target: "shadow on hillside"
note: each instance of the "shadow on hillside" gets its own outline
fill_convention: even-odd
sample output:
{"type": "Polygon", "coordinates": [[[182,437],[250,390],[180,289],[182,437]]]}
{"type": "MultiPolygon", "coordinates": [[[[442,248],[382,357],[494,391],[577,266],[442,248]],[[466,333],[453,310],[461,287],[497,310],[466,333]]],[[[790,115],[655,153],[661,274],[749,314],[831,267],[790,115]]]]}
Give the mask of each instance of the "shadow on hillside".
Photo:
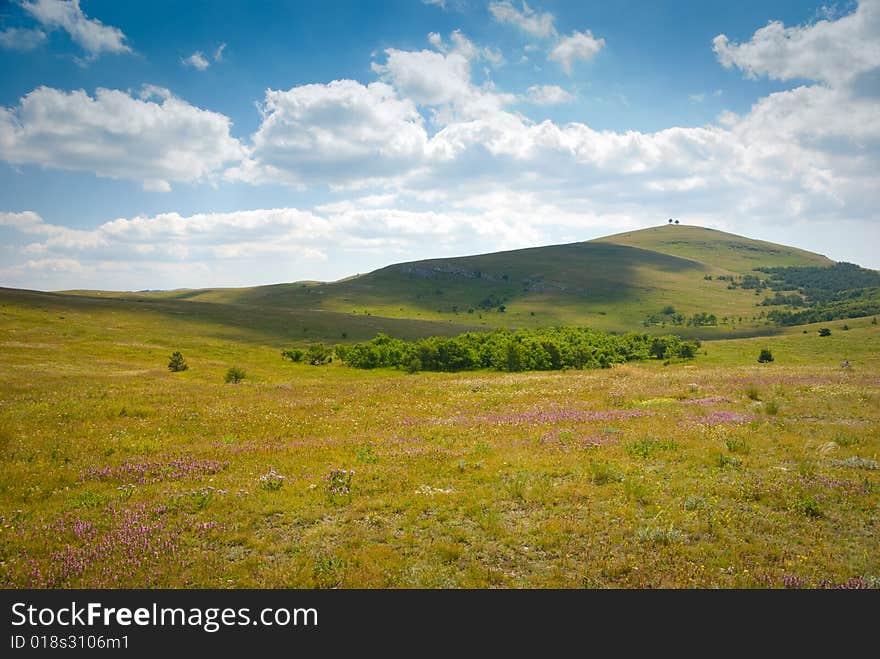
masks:
{"type": "Polygon", "coordinates": [[[172,323],[186,323],[188,327],[180,329],[198,336],[234,341],[259,342],[281,346],[296,342],[367,340],[381,332],[404,338],[419,338],[434,335],[454,335],[474,328],[450,323],[386,318],[375,316],[360,316],[309,309],[277,309],[239,304],[222,304],[172,299],[160,299],[75,295],[0,288],[0,305],[20,307],[56,315],[68,313],[96,314],[95,323],[107,322],[103,315],[109,313],[131,313],[148,320],[160,319],[172,323]]]}

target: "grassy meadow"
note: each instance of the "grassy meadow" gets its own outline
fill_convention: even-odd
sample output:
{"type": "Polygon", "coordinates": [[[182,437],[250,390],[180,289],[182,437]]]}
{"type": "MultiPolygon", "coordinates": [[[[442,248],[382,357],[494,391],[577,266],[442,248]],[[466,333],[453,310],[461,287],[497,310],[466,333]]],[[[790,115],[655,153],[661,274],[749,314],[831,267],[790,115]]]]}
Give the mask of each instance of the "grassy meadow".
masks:
{"type": "Polygon", "coordinates": [[[571,588],[880,586],[880,329],[867,318],[826,323],[833,335],[820,338],[817,326],[789,328],[772,337],[706,341],[694,361],[664,365],[657,360],[599,370],[512,374],[486,371],[453,374],[355,370],[335,363],[319,367],[282,361],[279,350],[307,340],[363,340],[380,331],[413,337],[452,332],[451,323],[398,320],[349,313],[339,318],[320,311],[274,311],[180,300],[121,301],[0,291],[0,587],[558,587],[571,588]],[[165,365],[174,350],[182,351],[190,370],[170,374],[165,365]],[[244,382],[226,385],[224,375],[231,365],[246,370],[244,382]],[[758,352],[771,348],[776,361],[759,365],[758,352]]]}

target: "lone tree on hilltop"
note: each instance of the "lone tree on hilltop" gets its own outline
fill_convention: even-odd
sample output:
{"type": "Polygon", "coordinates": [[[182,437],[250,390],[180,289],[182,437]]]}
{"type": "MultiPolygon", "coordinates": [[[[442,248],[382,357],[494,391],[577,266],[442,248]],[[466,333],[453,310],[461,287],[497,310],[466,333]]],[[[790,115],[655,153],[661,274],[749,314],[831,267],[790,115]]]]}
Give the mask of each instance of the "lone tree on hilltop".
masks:
{"type": "Polygon", "coordinates": [[[175,351],[171,356],[168,365],[169,372],[181,372],[187,370],[188,366],[180,351],[175,351]]]}

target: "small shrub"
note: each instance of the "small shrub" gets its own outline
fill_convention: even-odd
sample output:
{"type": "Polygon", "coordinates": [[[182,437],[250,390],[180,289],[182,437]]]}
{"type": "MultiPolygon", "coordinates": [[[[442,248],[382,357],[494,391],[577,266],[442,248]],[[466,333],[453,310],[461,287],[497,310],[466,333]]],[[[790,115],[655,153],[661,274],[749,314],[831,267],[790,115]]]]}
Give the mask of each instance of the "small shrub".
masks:
{"type": "Polygon", "coordinates": [[[774,400],[764,402],[764,411],[769,415],[773,416],[777,415],[779,410],[779,406],[778,402],[774,400]]]}
{"type": "Polygon", "coordinates": [[[237,384],[244,380],[246,376],[246,374],[244,370],[238,367],[230,367],[226,373],[225,378],[225,382],[228,383],[237,384]]]}
{"type": "Polygon", "coordinates": [[[529,474],[525,472],[519,472],[515,474],[505,474],[503,477],[504,488],[508,495],[513,499],[522,500],[525,498],[527,486],[529,481],[529,474]]]}
{"type": "Polygon", "coordinates": [[[653,453],[660,451],[677,450],[677,443],[673,440],[659,440],[652,438],[643,438],[627,444],[626,450],[632,457],[646,459],[653,453]]]}
{"type": "Polygon", "coordinates": [[[748,454],[750,450],[748,445],[743,439],[737,438],[731,438],[726,441],[726,446],[729,452],[733,453],[748,454]]]}
{"type": "Polygon", "coordinates": [[[642,505],[646,505],[650,504],[651,494],[651,490],[642,482],[633,478],[627,478],[624,482],[624,490],[627,496],[642,505]]]}
{"type": "Polygon", "coordinates": [[[732,466],[734,467],[739,466],[742,462],[740,458],[723,454],[719,454],[717,457],[716,462],[719,468],[724,468],[728,466],[732,466]]]}
{"type": "Polygon", "coordinates": [[[795,510],[808,517],[815,518],[821,518],[825,516],[819,504],[814,498],[806,498],[798,499],[794,505],[795,510]]]}
{"type": "Polygon", "coordinates": [[[418,357],[414,357],[407,366],[407,373],[412,374],[417,373],[422,370],[422,362],[418,357]]]}
{"type": "Polygon", "coordinates": [[[368,443],[360,446],[356,449],[356,461],[360,463],[371,464],[379,462],[379,458],[374,451],[372,444],[368,443]]]}
{"type": "Polygon", "coordinates": [[[860,439],[856,435],[842,434],[838,434],[834,440],[839,446],[843,447],[847,447],[855,445],[860,443],[860,439]]]}
{"type": "Polygon", "coordinates": [[[337,469],[331,469],[327,477],[326,489],[328,498],[331,502],[338,496],[346,496],[351,500],[351,483],[352,479],[355,474],[355,470],[337,469]]]}
{"type": "Polygon", "coordinates": [[[86,490],[74,496],[71,501],[72,506],[76,508],[100,508],[106,505],[110,497],[92,490],[86,490]]]}
{"type": "Polygon", "coordinates": [[[271,467],[267,473],[260,477],[260,485],[262,489],[269,491],[276,491],[282,488],[286,479],[283,475],[277,473],[274,469],[274,467],[271,467]]]}
{"type": "Polygon", "coordinates": [[[598,460],[590,462],[590,473],[592,482],[597,485],[602,485],[614,482],[621,482],[622,476],[618,470],[611,464],[607,462],[598,460]]]}
{"type": "Polygon", "coordinates": [[[775,361],[772,353],[769,349],[763,348],[765,349],[761,349],[758,359],[758,363],[767,363],[775,361]]]}
{"type": "Polygon", "coordinates": [[[818,329],[818,332],[819,336],[824,337],[830,336],[832,333],[830,328],[825,327],[818,329]]]}
{"type": "Polygon", "coordinates": [[[644,527],[639,529],[636,534],[638,541],[644,543],[658,545],[665,545],[682,542],[686,539],[686,535],[671,524],[667,527],[644,527]]]}
{"type": "Polygon", "coordinates": [[[186,361],[179,351],[175,351],[170,357],[168,365],[168,370],[172,372],[179,372],[186,371],[188,368],[186,361]]]}
{"type": "Polygon", "coordinates": [[[202,510],[208,507],[214,497],[214,488],[209,487],[207,488],[201,488],[188,493],[188,497],[191,501],[192,505],[195,510],[202,510]]]}
{"type": "Polygon", "coordinates": [[[756,385],[750,384],[746,389],[746,394],[749,399],[755,401],[759,401],[761,400],[760,396],[760,392],[756,385]]]}

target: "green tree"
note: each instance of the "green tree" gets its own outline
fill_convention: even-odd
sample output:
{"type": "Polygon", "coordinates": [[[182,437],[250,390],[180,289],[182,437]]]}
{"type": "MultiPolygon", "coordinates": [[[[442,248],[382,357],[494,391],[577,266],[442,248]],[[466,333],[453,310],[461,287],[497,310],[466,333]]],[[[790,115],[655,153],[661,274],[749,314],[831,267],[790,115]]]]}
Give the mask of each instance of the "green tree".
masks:
{"type": "Polygon", "coordinates": [[[181,372],[188,369],[188,365],[181,353],[182,352],[176,351],[171,355],[168,365],[169,372],[181,372]]]}
{"type": "Polygon", "coordinates": [[[322,343],[318,343],[310,346],[306,353],[306,358],[309,364],[314,365],[324,365],[332,359],[332,352],[331,348],[322,343]]]}
{"type": "Polygon", "coordinates": [[[506,351],[506,370],[513,372],[517,372],[523,370],[524,366],[524,351],[522,345],[515,341],[511,341],[507,344],[506,351]]]}
{"type": "Polygon", "coordinates": [[[760,363],[768,363],[774,361],[774,358],[770,349],[765,348],[761,350],[757,361],[760,363]]]}

